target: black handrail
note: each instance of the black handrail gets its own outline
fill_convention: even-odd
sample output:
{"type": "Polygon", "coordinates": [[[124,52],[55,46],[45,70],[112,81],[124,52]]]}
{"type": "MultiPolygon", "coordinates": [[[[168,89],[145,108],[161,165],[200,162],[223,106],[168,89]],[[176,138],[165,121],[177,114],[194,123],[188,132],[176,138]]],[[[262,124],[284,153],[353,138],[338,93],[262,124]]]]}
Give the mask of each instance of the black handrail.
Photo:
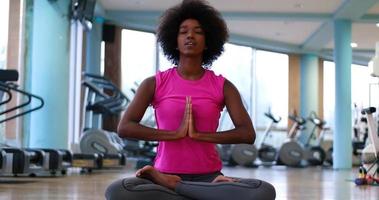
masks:
{"type": "MultiPolygon", "coordinates": [[[[1,85],[0,88],[1,91],[6,93],[8,98],[5,100],[0,102],[0,106],[7,103],[11,101],[12,97],[13,97],[12,94],[9,89],[5,88],[4,89],[1,85]]],[[[4,97],[2,96],[0,96],[0,97],[4,97]]],[[[2,98],[1,99],[2,101],[2,98]]]]}
{"type": "Polygon", "coordinates": [[[8,113],[17,109],[23,108],[31,103],[32,98],[34,98],[40,101],[40,105],[37,106],[29,109],[20,113],[13,115],[2,120],[0,120],[0,123],[2,123],[27,114],[40,109],[44,106],[44,101],[42,97],[38,96],[22,90],[18,89],[17,90],[17,85],[12,83],[8,83],[0,82],[0,87],[3,88],[4,88],[20,93],[28,98],[27,101],[21,104],[11,108],[7,109],[4,111],[0,113],[0,115],[2,115],[8,113]]]}
{"type": "Polygon", "coordinates": [[[131,100],[125,96],[120,89],[116,86],[109,80],[102,76],[97,75],[88,73],[83,73],[84,79],[82,82],[82,85],[88,88],[92,92],[102,98],[101,100],[97,100],[91,104],[87,105],[86,108],[93,111],[113,114],[117,114],[124,110],[127,105],[131,100]],[[107,90],[112,92],[110,94],[106,93],[107,90]]]}

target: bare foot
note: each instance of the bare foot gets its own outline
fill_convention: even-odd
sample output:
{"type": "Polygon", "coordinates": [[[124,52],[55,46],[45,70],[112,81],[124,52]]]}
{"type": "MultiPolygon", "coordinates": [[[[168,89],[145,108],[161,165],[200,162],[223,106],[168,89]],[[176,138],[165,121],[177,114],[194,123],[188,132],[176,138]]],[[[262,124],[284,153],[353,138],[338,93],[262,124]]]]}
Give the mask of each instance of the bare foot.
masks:
{"type": "Polygon", "coordinates": [[[212,182],[212,183],[221,182],[235,182],[238,180],[233,178],[232,178],[221,175],[217,176],[212,182]]]}
{"type": "Polygon", "coordinates": [[[174,175],[164,174],[158,171],[153,167],[149,165],[147,165],[140,169],[136,172],[136,177],[145,178],[150,180],[157,184],[168,188],[174,191],[177,184],[181,179],[179,176],[174,175]]]}

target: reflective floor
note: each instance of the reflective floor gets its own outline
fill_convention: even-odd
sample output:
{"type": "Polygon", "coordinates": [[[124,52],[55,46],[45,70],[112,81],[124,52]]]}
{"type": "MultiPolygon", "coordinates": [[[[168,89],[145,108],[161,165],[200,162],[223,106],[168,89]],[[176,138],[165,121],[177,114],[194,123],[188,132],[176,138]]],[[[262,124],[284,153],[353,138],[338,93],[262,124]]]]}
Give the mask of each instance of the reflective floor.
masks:
{"type": "MultiPolygon", "coordinates": [[[[299,168],[289,168],[278,166],[272,167],[245,168],[241,167],[225,167],[223,171],[225,175],[236,177],[256,178],[264,180],[271,183],[275,186],[277,193],[277,199],[304,200],[309,200],[313,199],[322,200],[350,200],[348,199],[370,200],[379,199],[379,186],[356,186],[352,181],[357,175],[357,169],[347,170],[335,170],[328,168],[315,167],[299,168]]],[[[29,199],[50,200],[67,199],[80,200],[89,199],[93,200],[98,199],[104,199],[104,192],[106,187],[114,180],[124,177],[133,176],[135,170],[128,167],[121,170],[116,170],[96,172],[96,171],[91,174],[80,174],[78,169],[70,171],[68,175],[64,177],[57,177],[53,178],[49,177],[25,178],[21,177],[0,177],[0,199],[29,199]]]]}

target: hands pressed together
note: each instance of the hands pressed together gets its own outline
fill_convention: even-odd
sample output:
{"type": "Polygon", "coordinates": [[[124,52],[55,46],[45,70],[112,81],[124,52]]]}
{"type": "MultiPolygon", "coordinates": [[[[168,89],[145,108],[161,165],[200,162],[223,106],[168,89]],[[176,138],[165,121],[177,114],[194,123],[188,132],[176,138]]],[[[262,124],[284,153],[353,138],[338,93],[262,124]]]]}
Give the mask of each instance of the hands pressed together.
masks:
{"type": "Polygon", "coordinates": [[[192,104],[191,97],[186,97],[186,102],[184,114],[180,127],[177,129],[176,134],[178,140],[187,136],[191,138],[196,139],[199,135],[195,128],[195,123],[192,110],[192,104]]]}

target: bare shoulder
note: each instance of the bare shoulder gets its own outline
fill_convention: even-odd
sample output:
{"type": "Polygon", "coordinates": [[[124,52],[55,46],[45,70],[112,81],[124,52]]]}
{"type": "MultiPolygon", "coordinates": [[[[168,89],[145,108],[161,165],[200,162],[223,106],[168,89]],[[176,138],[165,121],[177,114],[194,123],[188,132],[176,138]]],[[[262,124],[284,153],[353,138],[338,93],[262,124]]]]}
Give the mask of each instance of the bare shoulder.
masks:
{"type": "Polygon", "coordinates": [[[232,93],[238,93],[238,89],[236,87],[232,82],[227,79],[225,79],[224,84],[224,95],[226,96],[232,93]]]}
{"type": "Polygon", "coordinates": [[[155,85],[156,83],[155,76],[150,76],[152,77],[149,77],[143,80],[141,84],[140,85],[138,90],[149,91],[150,91],[150,92],[155,90],[155,85]]]}
{"type": "Polygon", "coordinates": [[[143,80],[139,86],[136,92],[134,99],[136,101],[142,101],[146,103],[150,102],[152,100],[155,93],[155,85],[156,83],[155,76],[151,76],[143,80]]]}
{"type": "Polygon", "coordinates": [[[151,85],[155,86],[155,81],[156,83],[155,76],[151,76],[147,78],[142,81],[141,86],[143,84],[150,85],[151,87],[151,85]]]}

